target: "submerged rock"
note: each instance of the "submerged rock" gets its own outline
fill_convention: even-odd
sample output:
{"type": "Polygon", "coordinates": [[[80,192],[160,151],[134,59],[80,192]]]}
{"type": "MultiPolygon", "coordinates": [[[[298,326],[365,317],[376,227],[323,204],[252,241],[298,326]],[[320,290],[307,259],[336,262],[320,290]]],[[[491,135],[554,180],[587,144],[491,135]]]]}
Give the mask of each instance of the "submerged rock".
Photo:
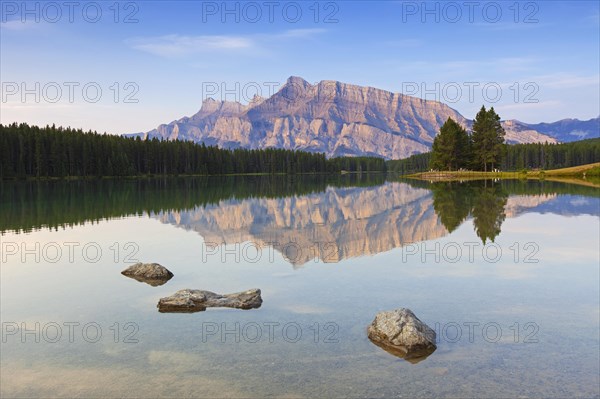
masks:
{"type": "Polygon", "coordinates": [[[402,358],[412,363],[416,363],[424,359],[436,350],[436,332],[416,317],[411,310],[404,308],[400,308],[392,311],[379,312],[367,330],[368,336],[371,341],[389,353],[402,358]]]}
{"type": "Polygon", "coordinates": [[[160,312],[166,313],[169,312],[184,312],[189,313],[203,311],[210,307],[226,307],[242,309],[250,309],[259,308],[262,303],[261,293],[260,289],[252,289],[242,292],[223,295],[218,294],[208,291],[188,289],[184,289],[178,291],[171,296],[160,299],[157,306],[160,312]]]}
{"type": "Polygon", "coordinates": [[[121,273],[126,276],[153,286],[160,286],[164,284],[173,277],[173,273],[159,264],[155,263],[137,263],[122,271],[121,273]]]}

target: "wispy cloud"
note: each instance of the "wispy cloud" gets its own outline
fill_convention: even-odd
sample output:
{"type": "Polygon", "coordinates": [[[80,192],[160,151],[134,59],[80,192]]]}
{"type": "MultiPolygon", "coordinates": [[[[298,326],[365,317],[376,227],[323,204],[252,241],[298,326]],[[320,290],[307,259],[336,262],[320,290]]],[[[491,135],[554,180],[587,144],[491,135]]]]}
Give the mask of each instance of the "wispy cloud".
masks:
{"type": "Polygon", "coordinates": [[[600,25],[600,12],[596,12],[592,14],[591,14],[584,18],[584,22],[591,22],[595,25],[600,25]]]}
{"type": "Polygon", "coordinates": [[[539,60],[533,57],[503,57],[505,58],[500,58],[485,60],[478,60],[474,61],[470,60],[464,61],[449,61],[438,64],[438,67],[445,68],[451,70],[471,70],[476,71],[484,69],[490,70],[491,69],[497,69],[506,72],[523,71],[532,69],[535,64],[539,60]]]}
{"type": "Polygon", "coordinates": [[[523,57],[508,57],[479,60],[461,60],[435,61],[399,61],[395,60],[387,63],[388,65],[402,70],[413,71],[421,71],[428,70],[438,74],[442,71],[446,73],[453,73],[455,77],[461,74],[467,74],[474,76],[473,74],[483,71],[498,71],[504,73],[509,72],[530,71],[538,68],[536,66],[543,60],[530,56],[523,57]]]}
{"type": "Polygon", "coordinates": [[[309,38],[322,33],[326,32],[326,30],[321,28],[309,28],[305,29],[294,29],[288,30],[282,33],[274,35],[266,35],[271,36],[277,39],[278,38],[309,38]]]}
{"type": "Polygon", "coordinates": [[[565,105],[559,101],[555,100],[549,100],[547,101],[540,101],[536,103],[514,103],[498,105],[495,106],[496,110],[500,112],[503,111],[509,111],[513,112],[518,111],[531,111],[536,110],[559,109],[565,105]]]}
{"type": "Polygon", "coordinates": [[[553,74],[549,74],[532,77],[531,81],[538,83],[540,87],[556,89],[562,89],[593,86],[600,84],[600,77],[597,75],[591,75],[585,76],[566,73],[555,73],[553,74]]]}
{"type": "Polygon", "coordinates": [[[221,36],[215,35],[211,36],[207,35],[197,36],[185,36],[173,34],[159,37],[137,38],[130,39],[126,42],[135,49],[147,52],[156,55],[166,57],[174,57],[203,52],[219,50],[231,50],[250,49],[256,45],[253,40],[245,37],[237,36],[221,36]]]}
{"type": "Polygon", "coordinates": [[[493,31],[516,31],[529,30],[547,27],[551,25],[547,24],[538,22],[534,22],[534,17],[530,22],[526,22],[522,21],[519,22],[509,21],[492,23],[488,22],[477,22],[473,23],[474,26],[486,29],[493,31]]]}
{"type": "Polygon", "coordinates": [[[191,36],[174,34],[156,37],[138,37],[127,39],[125,43],[137,50],[146,52],[163,57],[178,57],[210,52],[226,52],[235,53],[252,51],[257,53],[265,49],[267,42],[279,41],[291,39],[304,39],[311,38],[326,31],[323,29],[294,29],[274,34],[259,34],[243,36],[229,35],[207,35],[191,36]]]}
{"type": "Polygon", "coordinates": [[[383,44],[387,46],[394,47],[408,48],[417,47],[421,46],[423,43],[423,41],[418,39],[406,38],[408,39],[404,39],[385,41],[383,44]]]}
{"type": "Polygon", "coordinates": [[[14,20],[10,20],[0,23],[0,30],[3,30],[17,32],[28,31],[36,29],[40,27],[44,23],[31,20],[21,21],[19,18],[14,20]]]}

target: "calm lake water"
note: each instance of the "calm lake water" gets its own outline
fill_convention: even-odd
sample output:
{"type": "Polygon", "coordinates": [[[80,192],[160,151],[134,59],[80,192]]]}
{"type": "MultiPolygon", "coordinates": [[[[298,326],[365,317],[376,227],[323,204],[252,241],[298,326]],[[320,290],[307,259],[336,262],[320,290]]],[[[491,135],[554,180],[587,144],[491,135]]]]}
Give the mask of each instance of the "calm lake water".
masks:
{"type": "Polygon", "coordinates": [[[79,182],[13,182],[0,184],[1,276],[1,396],[6,397],[464,397],[599,397],[600,351],[600,191],[596,188],[552,182],[516,181],[437,184],[412,181],[385,181],[382,176],[347,176],[343,179],[321,178],[257,177],[79,182]],[[407,307],[437,332],[438,349],[416,365],[390,354],[370,342],[365,330],[379,311],[407,307]],[[262,290],[263,304],[258,310],[209,309],[204,312],[185,314],[158,313],[157,300],[186,287],[228,294],[256,287],[262,290]],[[173,279],[156,288],[119,274],[135,261],[160,263],[175,273],[173,279]]]}

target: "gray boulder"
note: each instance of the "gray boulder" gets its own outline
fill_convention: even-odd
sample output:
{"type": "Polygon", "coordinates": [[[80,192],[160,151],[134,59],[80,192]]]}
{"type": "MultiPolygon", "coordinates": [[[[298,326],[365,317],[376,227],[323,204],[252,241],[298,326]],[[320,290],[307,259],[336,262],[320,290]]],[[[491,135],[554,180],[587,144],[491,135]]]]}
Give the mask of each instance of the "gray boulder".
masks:
{"type": "Polygon", "coordinates": [[[250,309],[259,308],[262,303],[261,293],[260,289],[252,289],[237,293],[222,295],[208,291],[188,289],[184,289],[178,291],[171,296],[160,299],[157,306],[159,311],[163,313],[178,312],[190,313],[202,311],[209,307],[226,307],[242,309],[250,309]]]}
{"type": "Polygon", "coordinates": [[[400,308],[395,310],[389,311],[379,312],[367,330],[369,339],[375,344],[385,350],[389,353],[402,358],[412,363],[416,363],[424,359],[436,350],[436,332],[416,317],[411,310],[404,308],[400,308]]]}
{"type": "Polygon", "coordinates": [[[146,283],[153,286],[160,286],[164,284],[173,277],[173,273],[159,264],[155,263],[137,263],[120,272],[126,276],[132,278],[138,281],[146,283]]]}

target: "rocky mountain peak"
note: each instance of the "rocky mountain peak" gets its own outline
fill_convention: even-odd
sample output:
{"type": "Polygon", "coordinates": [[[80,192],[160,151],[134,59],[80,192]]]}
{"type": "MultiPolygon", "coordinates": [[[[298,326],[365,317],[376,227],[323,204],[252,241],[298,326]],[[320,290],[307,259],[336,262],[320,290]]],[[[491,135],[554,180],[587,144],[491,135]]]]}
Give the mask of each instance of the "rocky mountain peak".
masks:
{"type": "Polygon", "coordinates": [[[251,100],[248,105],[249,108],[259,105],[265,101],[265,98],[257,94],[255,94],[251,100]]]}
{"type": "Polygon", "coordinates": [[[198,119],[198,117],[203,117],[214,113],[233,115],[238,114],[245,111],[247,107],[238,102],[232,101],[226,101],[216,100],[211,97],[207,97],[202,103],[200,111],[195,115],[194,115],[193,119],[198,119]]]}
{"type": "MultiPolygon", "coordinates": [[[[226,148],[281,148],[324,153],[328,156],[378,156],[390,159],[404,158],[413,154],[429,151],[440,126],[450,117],[468,128],[470,121],[444,103],[417,98],[376,88],[326,80],[313,85],[299,76],[290,76],[278,92],[266,99],[256,96],[246,105],[236,102],[205,99],[199,112],[189,118],[185,117],[166,125],[162,125],[147,133],[147,136],[168,139],[190,140],[226,148]]],[[[552,137],[540,133],[517,121],[505,122],[508,142],[555,142],[552,137]]]]}
{"type": "Polygon", "coordinates": [[[307,87],[312,86],[311,84],[301,77],[295,76],[290,76],[287,80],[285,85],[284,86],[290,85],[294,85],[300,87],[307,87]]]}

